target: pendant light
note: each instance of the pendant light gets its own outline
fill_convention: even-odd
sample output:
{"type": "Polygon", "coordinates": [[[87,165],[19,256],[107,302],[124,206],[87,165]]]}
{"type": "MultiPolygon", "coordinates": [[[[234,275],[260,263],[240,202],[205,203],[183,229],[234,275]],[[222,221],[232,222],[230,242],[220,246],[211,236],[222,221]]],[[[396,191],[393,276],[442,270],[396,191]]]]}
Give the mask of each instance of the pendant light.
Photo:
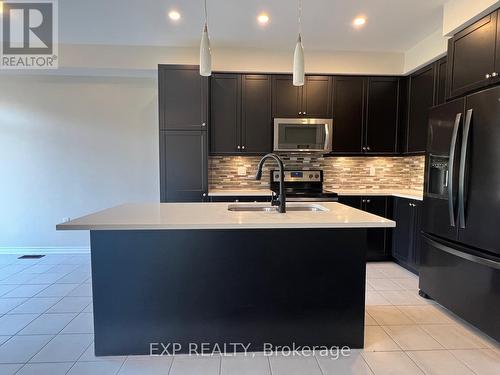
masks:
{"type": "Polygon", "coordinates": [[[210,76],[212,73],[211,53],[210,42],[208,32],[208,28],[207,23],[208,25],[207,8],[207,2],[208,1],[204,0],[204,7],[205,21],[203,30],[202,35],[200,47],[200,76],[210,76]]]}
{"type": "Polygon", "coordinates": [[[303,86],[304,84],[305,67],[304,64],[304,49],[303,49],[301,33],[302,33],[302,0],[299,0],[298,18],[299,28],[299,33],[296,44],[294,53],[293,70],[293,86],[303,86]]]}

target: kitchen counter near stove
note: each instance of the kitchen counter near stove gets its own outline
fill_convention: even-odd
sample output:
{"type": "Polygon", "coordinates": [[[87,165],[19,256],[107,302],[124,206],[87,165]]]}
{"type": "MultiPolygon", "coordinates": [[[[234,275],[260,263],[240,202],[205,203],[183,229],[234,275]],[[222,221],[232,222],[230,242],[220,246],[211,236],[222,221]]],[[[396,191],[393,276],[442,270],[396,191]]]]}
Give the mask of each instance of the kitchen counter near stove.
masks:
{"type": "Polygon", "coordinates": [[[333,190],[341,196],[390,196],[409,199],[418,200],[423,201],[423,192],[412,190],[400,189],[402,190],[382,189],[358,189],[354,190],[348,189],[341,189],[337,190],[333,190]]]}
{"type": "MultiPolygon", "coordinates": [[[[333,191],[337,193],[341,196],[391,196],[409,199],[419,200],[423,200],[423,193],[415,190],[403,189],[398,190],[394,189],[334,189],[333,191]]],[[[211,189],[208,194],[208,196],[217,197],[222,197],[229,196],[234,197],[238,196],[245,197],[251,196],[256,197],[260,196],[265,197],[271,195],[271,191],[267,189],[237,189],[233,190],[217,189],[211,189]]]]}

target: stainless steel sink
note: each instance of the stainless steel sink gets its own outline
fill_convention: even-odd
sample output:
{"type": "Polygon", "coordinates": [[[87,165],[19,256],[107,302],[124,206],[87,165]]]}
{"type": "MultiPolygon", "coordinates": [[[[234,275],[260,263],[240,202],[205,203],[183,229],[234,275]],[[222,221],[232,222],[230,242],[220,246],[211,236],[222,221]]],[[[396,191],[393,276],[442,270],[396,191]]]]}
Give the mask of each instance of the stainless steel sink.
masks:
{"type": "MultiPolygon", "coordinates": [[[[242,212],[277,212],[279,207],[275,206],[259,206],[236,204],[231,204],[227,206],[229,211],[242,212]]],[[[307,212],[318,212],[329,211],[324,206],[314,204],[316,205],[287,205],[286,210],[288,212],[298,211],[307,212]]]]}

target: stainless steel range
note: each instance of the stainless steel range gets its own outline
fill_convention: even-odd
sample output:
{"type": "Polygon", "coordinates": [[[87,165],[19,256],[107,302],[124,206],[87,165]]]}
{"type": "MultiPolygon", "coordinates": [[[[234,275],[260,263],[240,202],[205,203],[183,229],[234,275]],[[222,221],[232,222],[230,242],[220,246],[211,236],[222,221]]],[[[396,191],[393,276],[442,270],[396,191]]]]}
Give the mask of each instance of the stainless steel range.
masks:
{"type": "MultiPolygon", "coordinates": [[[[330,201],[338,201],[338,194],[331,191],[324,190],[323,185],[323,170],[289,170],[284,172],[284,178],[286,201],[330,201]]],[[[279,170],[271,170],[270,185],[271,189],[275,194],[279,194],[279,170]]]]}

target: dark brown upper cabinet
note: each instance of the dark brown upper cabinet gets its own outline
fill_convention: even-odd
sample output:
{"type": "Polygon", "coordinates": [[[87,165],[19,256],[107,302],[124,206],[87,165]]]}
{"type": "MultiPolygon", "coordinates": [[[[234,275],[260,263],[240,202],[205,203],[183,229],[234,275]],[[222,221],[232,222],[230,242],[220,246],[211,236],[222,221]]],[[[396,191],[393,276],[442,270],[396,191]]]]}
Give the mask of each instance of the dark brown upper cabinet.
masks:
{"type": "Polygon", "coordinates": [[[220,153],[233,153],[237,151],[237,147],[241,147],[240,137],[241,113],[241,76],[238,74],[213,74],[211,78],[210,115],[210,151],[220,153]]]}
{"type": "Polygon", "coordinates": [[[331,98],[332,86],[332,78],[329,76],[305,76],[305,84],[302,89],[302,109],[300,116],[316,118],[331,118],[331,108],[332,102],[331,98]]]}
{"type": "Polygon", "coordinates": [[[266,75],[251,75],[218,73],[212,75],[211,84],[210,154],[263,154],[272,151],[271,112],[271,77],[266,75]]]}
{"type": "Polygon", "coordinates": [[[447,96],[453,98],[489,85],[498,82],[500,69],[500,52],[498,46],[500,42],[500,31],[498,27],[498,22],[499,12],[495,11],[453,36],[448,43],[447,96]]]}
{"type": "Polygon", "coordinates": [[[159,91],[159,114],[160,130],[202,130],[207,128],[208,110],[208,79],[199,75],[199,66],[175,65],[159,65],[159,75],[158,79],[159,91]]]}
{"type": "Polygon", "coordinates": [[[365,140],[364,151],[369,153],[386,154],[397,153],[399,114],[399,95],[400,91],[399,82],[399,78],[393,77],[368,77],[367,100],[367,112],[365,126],[365,140]]]}
{"type": "Polygon", "coordinates": [[[435,104],[435,93],[436,65],[433,63],[416,72],[409,77],[408,86],[408,95],[407,122],[405,131],[405,135],[403,143],[403,149],[405,153],[420,153],[425,152],[426,147],[427,127],[428,115],[429,109],[435,104]]]}
{"type": "Polygon", "coordinates": [[[425,152],[426,148],[428,119],[428,113],[430,108],[436,105],[442,104],[446,101],[447,67],[448,62],[446,56],[424,67],[407,77],[406,82],[406,88],[400,91],[405,94],[401,96],[401,106],[406,109],[401,111],[404,118],[400,121],[403,125],[400,130],[401,148],[402,152],[406,154],[419,154],[425,152]]]}
{"type": "Polygon", "coordinates": [[[271,76],[267,75],[242,75],[242,97],[241,138],[242,152],[260,154],[264,154],[272,151],[272,136],[271,95],[271,76]]]}
{"type": "Polygon", "coordinates": [[[273,117],[278,118],[293,118],[302,117],[331,118],[331,104],[332,78],[329,76],[306,76],[304,86],[298,87],[293,85],[292,75],[274,75],[272,79],[273,83],[273,117]]]}
{"type": "Polygon", "coordinates": [[[358,154],[363,153],[386,154],[392,154],[397,152],[397,142],[399,118],[399,77],[355,77],[342,76],[334,78],[333,113],[333,141],[332,154],[358,154]]]}
{"type": "Polygon", "coordinates": [[[436,81],[435,92],[436,90],[435,99],[435,105],[443,104],[446,100],[446,85],[447,63],[447,58],[445,57],[436,62],[436,81]]]}
{"type": "Polygon", "coordinates": [[[333,113],[333,134],[332,153],[361,153],[363,145],[363,129],[365,109],[365,93],[366,79],[362,77],[354,77],[340,76],[334,78],[333,113]]]}

